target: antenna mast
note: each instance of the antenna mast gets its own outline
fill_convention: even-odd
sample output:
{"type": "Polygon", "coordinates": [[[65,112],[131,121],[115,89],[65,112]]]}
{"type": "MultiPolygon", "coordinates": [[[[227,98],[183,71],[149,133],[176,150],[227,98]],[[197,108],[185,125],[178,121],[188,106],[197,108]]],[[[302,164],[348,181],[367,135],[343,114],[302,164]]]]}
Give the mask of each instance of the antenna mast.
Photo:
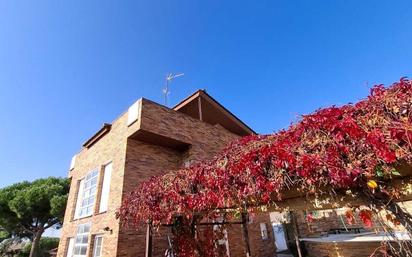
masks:
{"type": "Polygon", "coordinates": [[[170,87],[169,87],[172,80],[178,77],[180,77],[184,75],[184,73],[175,74],[171,73],[170,73],[166,75],[165,82],[165,87],[162,91],[164,95],[164,105],[167,106],[168,106],[168,97],[170,93],[170,87]]]}

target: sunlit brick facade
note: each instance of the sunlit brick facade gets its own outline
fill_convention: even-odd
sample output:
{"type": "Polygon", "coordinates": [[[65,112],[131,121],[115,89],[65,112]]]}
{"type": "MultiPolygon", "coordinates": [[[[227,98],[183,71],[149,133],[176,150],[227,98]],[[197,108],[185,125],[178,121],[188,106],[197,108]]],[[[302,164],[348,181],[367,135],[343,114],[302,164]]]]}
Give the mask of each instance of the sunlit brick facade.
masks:
{"type": "MultiPolygon", "coordinates": [[[[180,168],[191,163],[211,158],[229,143],[238,137],[254,133],[252,130],[203,91],[198,91],[173,108],[168,108],[143,98],[139,100],[111,124],[107,124],[85,143],[79,153],[74,156],[69,174],[72,181],[58,253],[59,257],[74,256],[96,257],[100,256],[109,257],[121,256],[128,257],[143,257],[145,253],[145,231],[121,228],[115,216],[116,210],[120,207],[123,197],[132,190],[142,181],[152,176],[180,168]]],[[[269,215],[260,215],[249,226],[252,255],[258,257],[274,256],[274,244],[269,215]],[[260,226],[264,223],[268,226],[268,239],[262,239],[260,226]]],[[[231,256],[244,256],[244,248],[239,227],[234,226],[228,232],[228,247],[231,256]]],[[[167,229],[163,229],[155,234],[153,240],[153,256],[163,256],[167,246],[167,229]]]]}

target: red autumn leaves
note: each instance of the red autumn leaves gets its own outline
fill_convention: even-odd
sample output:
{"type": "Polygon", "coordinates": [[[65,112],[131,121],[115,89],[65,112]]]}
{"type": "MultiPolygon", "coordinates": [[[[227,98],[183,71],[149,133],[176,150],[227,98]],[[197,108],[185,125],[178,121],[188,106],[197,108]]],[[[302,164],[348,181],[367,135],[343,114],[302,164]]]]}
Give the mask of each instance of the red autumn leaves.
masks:
{"type": "MultiPolygon", "coordinates": [[[[288,190],[295,189],[307,194],[320,193],[320,188],[349,189],[366,187],[366,183],[371,180],[390,179],[393,175],[393,164],[397,162],[410,162],[412,157],[412,82],[403,78],[389,87],[376,86],[372,89],[369,97],[355,104],[321,109],[312,114],[303,116],[301,120],[287,129],[271,135],[256,135],[243,138],[231,144],[212,161],[198,164],[189,168],[171,172],[163,176],[153,178],[142,184],[124,200],[118,216],[123,224],[137,224],[151,219],[155,224],[169,223],[175,215],[183,215],[190,218],[194,213],[210,214],[220,208],[244,208],[268,204],[282,200],[284,195],[288,190]]],[[[368,225],[370,217],[367,212],[363,212],[361,219],[368,225]]]]}
{"type": "Polygon", "coordinates": [[[367,209],[365,209],[360,211],[359,216],[365,226],[369,228],[372,227],[373,224],[372,219],[372,211],[367,209]]]}
{"type": "Polygon", "coordinates": [[[353,213],[352,210],[348,210],[347,212],[346,210],[345,216],[347,221],[349,225],[351,225],[355,223],[355,218],[353,213]]]}

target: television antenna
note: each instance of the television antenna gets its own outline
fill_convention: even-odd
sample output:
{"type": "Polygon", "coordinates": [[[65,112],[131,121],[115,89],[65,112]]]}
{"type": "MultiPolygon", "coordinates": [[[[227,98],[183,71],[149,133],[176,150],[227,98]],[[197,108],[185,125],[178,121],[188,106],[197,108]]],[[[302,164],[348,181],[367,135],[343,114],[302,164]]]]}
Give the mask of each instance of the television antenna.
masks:
{"type": "Polygon", "coordinates": [[[162,91],[164,95],[164,102],[165,106],[168,106],[168,98],[170,94],[170,83],[176,78],[180,77],[184,75],[184,73],[172,74],[174,73],[170,73],[166,75],[165,82],[165,87],[162,91]]]}

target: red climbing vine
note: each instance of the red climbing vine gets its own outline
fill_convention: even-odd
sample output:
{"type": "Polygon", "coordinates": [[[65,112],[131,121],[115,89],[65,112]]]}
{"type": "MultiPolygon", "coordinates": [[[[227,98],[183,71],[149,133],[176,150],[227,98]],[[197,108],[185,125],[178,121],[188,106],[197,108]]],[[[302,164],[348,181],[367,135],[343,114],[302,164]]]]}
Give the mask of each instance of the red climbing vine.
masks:
{"type": "MultiPolygon", "coordinates": [[[[388,186],[387,181],[400,174],[394,167],[398,165],[412,162],[412,81],[403,78],[399,81],[386,88],[382,84],[373,87],[369,96],[357,103],[320,109],[311,114],[302,116],[301,120],[286,129],[270,135],[256,135],[244,137],[233,143],[212,160],[150,179],[142,184],[126,198],[117,214],[123,225],[134,225],[151,220],[154,225],[173,223],[173,218],[179,215],[189,219],[195,214],[214,215],[217,210],[224,208],[247,209],[251,206],[270,205],[282,200],[285,192],[292,189],[317,196],[324,194],[324,189],[343,190],[354,189],[362,191],[368,190],[369,196],[377,193],[390,197],[399,197],[399,189],[388,186]]],[[[361,218],[369,225],[370,213],[364,210],[361,218]]]]}

